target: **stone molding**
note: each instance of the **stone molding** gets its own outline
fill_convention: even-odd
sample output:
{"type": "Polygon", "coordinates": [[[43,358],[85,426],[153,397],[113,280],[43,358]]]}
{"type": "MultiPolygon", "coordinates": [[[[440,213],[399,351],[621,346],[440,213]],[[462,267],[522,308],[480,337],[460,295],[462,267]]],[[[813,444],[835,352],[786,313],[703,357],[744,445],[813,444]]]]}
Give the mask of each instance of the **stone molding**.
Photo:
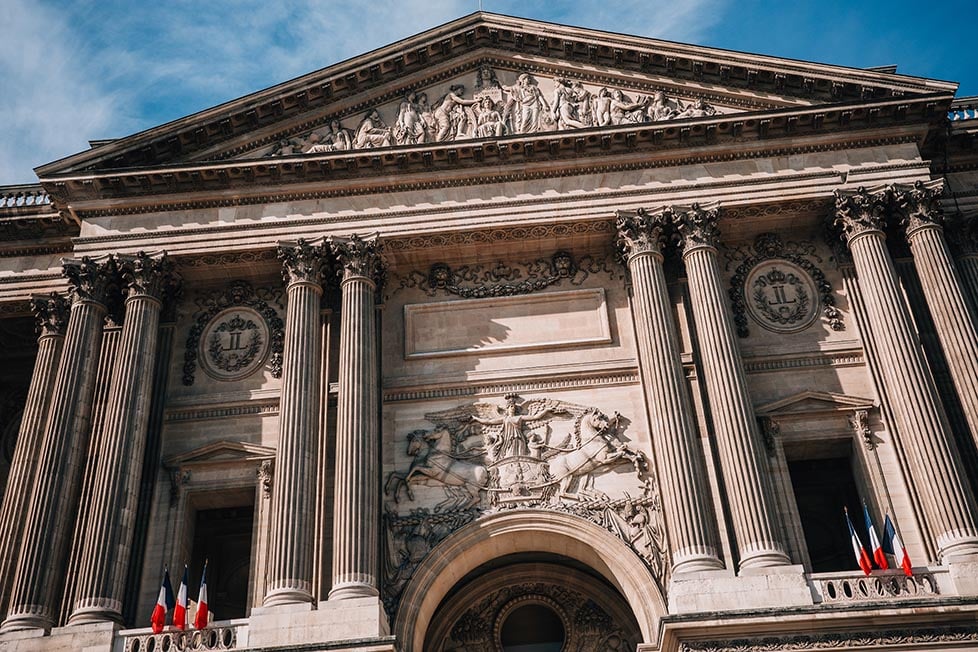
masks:
{"type": "Polygon", "coordinates": [[[740,638],[722,641],[682,642],[679,647],[679,652],[790,652],[794,650],[872,649],[912,645],[943,644],[964,644],[978,642],[978,626],[971,625],[948,627],[925,627],[885,630],[866,633],[848,631],[806,635],[773,636],[760,638],[740,638]]]}

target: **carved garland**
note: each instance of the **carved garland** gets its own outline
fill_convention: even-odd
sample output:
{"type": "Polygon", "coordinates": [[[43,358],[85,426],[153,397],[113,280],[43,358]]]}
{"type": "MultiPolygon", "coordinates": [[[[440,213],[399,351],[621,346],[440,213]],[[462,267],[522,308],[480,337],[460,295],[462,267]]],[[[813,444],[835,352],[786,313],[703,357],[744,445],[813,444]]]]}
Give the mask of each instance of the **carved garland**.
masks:
{"type": "Polygon", "coordinates": [[[401,278],[391,295],[405,288],[418,288],[431,297],[440,291],[456,295],[463,298],[488,298],[528,294],[567,281],[578,287],[592,274],[605,273],[613,279],[621,273],[605,259],[586,256],[577,261],[568,252],[558,251],[549,259],[542,258],[528,263],[509,265],[501,261],[491,264],[465,266],[454,269],[443,263],[434,264],[426,275],[415,270],[401,278]]]}
{"type": "Polygon", "coordinates": [[[185,349],[185,361],[182,380],[183,385],[194,385],[200,338],[211,319],[224,310],[234,307],[248,307],[259,313],[267,323],[271,337],[271,351],[268,364],[273,377],[280,378],[282,373],[282,366],[284,335],[284,322],[276,309],[268,303],[272,301],[279,302],[274,292],[266,289],[255,289],[245,281],[235,281],[226,290],[214,292],[201,297],[196,301],[200,309],[196,314],[195,320],[188,333],[185,349]]]}
{"type": "MultiPolygon", "coordinates": [[[[824,317],[832,330],[841,331],[845,329],[842,313],[836,308],[833,289],[820,268],[810,261],[808,257],[815,257],[814,245],[806,242],[796,243],[791,242],[785,243],[776,234],[766,233],[758,236],[753,246],[734,251],[731,255],[731,260],[742,260],[731,280],[729,295],[733,305],[734,317],[738,335],[745,338],[751,333],[748,326],[746,282],[751,270],[760,263],[769,260],[783,260],[791,263],[802,269],[812,278],[818,291],[824,317]]],[[[769,310],[767,303],[762,295],[750,297],[760,310],[769,310]]],[[[787,316],[772,312],[772,321],[780,322],[785,320],[787,316]]],[[[798,288],[803,288],[803,284],[798,284],[798,288]]]]}
{"type": "Polygon", "coordinates": [[[792,650],[872,648],[930,643],[965,643],[978,641],[978,626],[969,625],[943,628],[920,628],[884,631],[870,633],[836,632],[820,634],[717,641],[688,642],[680,644],[680,652],[786,652],[792,650]]]}

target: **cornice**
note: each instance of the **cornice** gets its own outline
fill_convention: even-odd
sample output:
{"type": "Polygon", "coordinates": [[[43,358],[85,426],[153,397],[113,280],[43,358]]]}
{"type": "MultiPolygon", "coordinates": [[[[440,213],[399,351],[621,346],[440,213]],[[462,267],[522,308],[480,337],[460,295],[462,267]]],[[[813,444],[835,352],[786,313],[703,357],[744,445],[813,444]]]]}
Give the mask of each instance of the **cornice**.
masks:
{"type": "Polygon", "coordinates": [[[121,168],[143,167],[164,160],[183,159],[283,121],[298,120],[333,103],[396,83],[402,77],[446,65],[466,54],[487,49],[521,58],[533,56],[552,58],[574,66],[659,76],[664,80],[742,89],[760,96],[794,97],[823,102],[892,97],[908,93],[953,92],[954,84],[899,75],[802,62],[588,30],[478,12],[394,44],[248,96],[38,168],[41,177],[66,169],[121,168]]]}
{"type": "Polygon", "coordinates": [[[227,206],[501,182],[709,162],[715,162],[921,141],[928,128],[926,122],[937,115],[938,97],[912,103],[890,102],[846,110],[836,106],[831,112],[809,109],[704,119],[627,126],[429,146],[425,148],[407,147],[205,164],[188,167],[169,167],[89,175],[68,175],[43,179],[44,184],[60,206],[69,206],[78,217],[140,213],[185,208],[227,206]],[[85,207],[89,202],[112,202],[110,208],[85,207]],[[835,128],[826,126],[830,116],[835,128]]]}

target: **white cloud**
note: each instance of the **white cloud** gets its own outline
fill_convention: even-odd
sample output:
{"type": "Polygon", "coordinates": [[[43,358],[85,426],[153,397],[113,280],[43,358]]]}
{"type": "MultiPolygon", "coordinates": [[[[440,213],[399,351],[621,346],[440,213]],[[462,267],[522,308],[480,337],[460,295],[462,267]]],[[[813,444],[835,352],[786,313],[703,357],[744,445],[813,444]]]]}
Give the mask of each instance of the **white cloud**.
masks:
{"type": "MultiPolygon", "coordinates": [[[[478,0],[372,0],[369,4],[342,0],[294,0],[286,3],[263,0],[210,1],[182,0],[138,4],[127,0],[75,0],[52,9],[31,0],[4,0],[7,18],[0,44],[0,133],[0,184],[33,181],[31,168],[86,148],[88,139],[117,137],[166,122],[377,48],[478,10],[478,0]]],[[[549,0],[482,0],[487,11],[672,40],[696,42],[715,24],[728,0],[632,0],[572,2],[549,0]]]]}

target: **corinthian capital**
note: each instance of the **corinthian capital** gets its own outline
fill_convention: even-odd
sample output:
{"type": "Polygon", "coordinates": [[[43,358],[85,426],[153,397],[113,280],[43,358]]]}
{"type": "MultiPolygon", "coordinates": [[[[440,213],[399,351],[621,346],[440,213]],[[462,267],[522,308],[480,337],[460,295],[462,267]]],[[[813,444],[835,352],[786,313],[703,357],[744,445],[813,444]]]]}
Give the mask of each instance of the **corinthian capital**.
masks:
{"type": "Polygon", "coordinates": [[[703,247],[718,248],[720,234],[718,226],[719,206],[715,203],[705,207],[695,203],[689,207],[670,207],[663,213],[675,228],[679,246],[685,253],[703,247]]]}
{"type": "Polygon", "coordinates": [[[634,212],[626,212],[620,211],[616,213],[616,221],[617,235],[616,245],[619,257],[626,265],[630,258],[643,253],[651,253],[661,257],[665,239],[666,219],[663,210],[651,215],[641,209],[634,212]]]}
{"type": "Polygon", "coordinates": [[[287,284],[305,282],[321,284],[324,266],[326,262],[326,248],[322,243],[314,244],[300,238],[294,243],[280,243],[277,254],[283,266],[283,278],[287,284]]]}
{"type": "Polygon", "coordinates": [[[66,331],[70,310],[70,305],[66,297],[56,292],[52,292],[49,294],[33,295],[30,301],[31,309],[36,321],[36,332],[39,337],[50,335],[63,335],[66,331]]]}
{"type": "Polygon", "coordinates": [[[928,182],[917,181],[913,185],[895,184],[892,188],[894,204],[900,215],[900,223],[909,237],[914,231],[927,226],[941,226],[944,220],[941,204],[941,196],[943,192],[943,180],[935,180],[928,182]]]}
{"type": "Polygon", "coordinates": [[[148,296],[161,301],[176,294],[179,288],[179,280],[174,270],[174,265],[165,252],[150,254],[140,251],[134,255],[117,255],[118,266],[123,280],[128,288],[128,297],[143,296],[148,296]]]}
{"type": "Polygon", "coordinates": [[[62,275],[68,279],[69,289],[74,301],[88,300],[105,304],[109,290],[117,284],[117,267],[115,259],[110,256],[105,256],[95,259],[85,256],[80,259],[62,259],[62,275]]]}
{"type": "Polygon", "coordinates": [[[835,207],[832,224],[845,238],[848,243],[857,235],[871,231],[882,231],[884,227],[890,198],[890,188],[880,187],[869,190],[861,187],[853,191],[840,189],[835,191],[835,207]]]}
{"type": "Polygon", "coordinates": [[[369,236],[365,239],[353,234],[348,238],[330,238],[329,243],[330,248],[338,263],[342,273],[342,280],[346,280],[357,277],[367,278],[379,286],[384,280],[386,269],[381,254],[383,249],[382,244],[376,235],[369,236]]]}

